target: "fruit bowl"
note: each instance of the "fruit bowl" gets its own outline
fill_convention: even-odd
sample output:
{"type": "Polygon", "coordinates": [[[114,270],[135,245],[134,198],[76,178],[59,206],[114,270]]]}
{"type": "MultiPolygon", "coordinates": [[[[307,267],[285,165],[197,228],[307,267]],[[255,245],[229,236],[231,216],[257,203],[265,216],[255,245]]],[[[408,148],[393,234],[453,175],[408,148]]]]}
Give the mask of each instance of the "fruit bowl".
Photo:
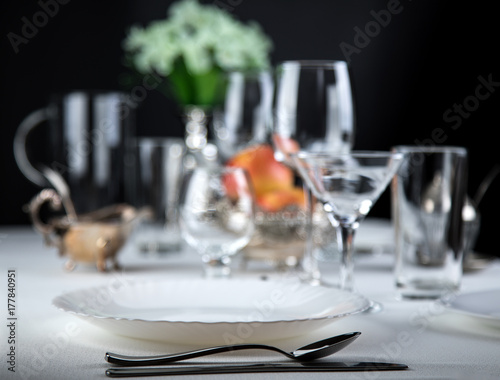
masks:
{"type": "MultiPolygon", "coordinates": [[[[256,227],[254,235],[251,241],[242,251],[244,266],[250,261],[260,261],[268,263],[278,269],[284,269],[298,266],[304,254],[306,246],[307,228],[307,214],[304,209],[296,206],[289,206],[282,210],[275,212],[268,212],[261,209],[257,211],[255,221],[256,227]]],[[[314,249],[321,249],[327,245],[332,243],[336,238],[332,235],[332,229],[320,204],[318,204],[313,215],[313,245],[314,249]]]]}
{"type": "Polygon", "coordinates": [[[306,213],[301,209],[297,207],[288,207],[288,209],[277,212],[267,212],[262,210],[258,210],[255,217],[255,223],[256,227],[254,235],[249,243],[243,250],[243,259],[246,263],[251,260],[258,260],[267,262],[278,267],[294,267],[299,263],[305,249],[306,239],[306,213]]]}
{"type": "MultiPolygon", "coordinates": [[[[226,165],[244,168],[250,177],[256,198],[256,214],[255,221],[256,227],[254,235],[250,242],[243,250],[243,259],[245,264],[251,260],[267,261],[277,267],[293,267],[299,264],[306,247],[306,243],[308,219],[305,194],[301,186],[297,184],[297,177],[292,169],[275,159],[272,147],[267,144],[257,144],[244,149],[228,160],[226,165]]],[[[314,206],[313,219],[313,242],[315,247],[319,248],[334,240],[331,227],[320,203],[314,206]]]]}

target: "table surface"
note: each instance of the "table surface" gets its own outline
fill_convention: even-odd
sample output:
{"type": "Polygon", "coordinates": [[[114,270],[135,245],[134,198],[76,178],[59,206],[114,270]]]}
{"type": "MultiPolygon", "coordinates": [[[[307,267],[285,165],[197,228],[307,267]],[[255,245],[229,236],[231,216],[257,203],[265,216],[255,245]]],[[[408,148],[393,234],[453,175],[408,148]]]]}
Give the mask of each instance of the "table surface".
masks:
{"type": "MultiPolygon", "coordinates": [[[[119,272],[99,273],[93,267],[77,267],[72,273],[63,270],[64,259],[59,257],[55,249],[45,247],[41,237],[29,227],[2,227],[0,233],[1,301],[3,322],[0,331],[0,379],[93,379],[105,378],[105,369],[110,366],[104,360],[104,353],[108,351],[130,354],[158,354],[188,350],[194,347],[135,339],[114,335],[52,306],[51,299],[68,291],[105,285],[120,276],[126,276],[127,280],[155,279],[198,278],[202,275],[199,257],[189,249],[160,257],[153,255],[145,256],[137,252],[132,240],[124,247],[119,257],[123,270],[119,272]],[[15,295],[17,319],[13,330],[8,325],[7,297],[8,269],[16,269],[15,295]],[[9,371],[10,333],[14,330],[15,372],[9,371]]],[[[432,301],[401,301],[396,299],[392,272],[393,256],[388,247],[381,244],[372,254],[361,253],[356,256],[355,273],[357,291],[383,304],[383,310],[377,313],[362,313],[345,318],[304,336],[272,342],[276,346],[290,351],[309,342],[350,331],[361,331],[362,335],[351,345],[326,360],[337,361],[389,361],[407,364],[410,370],[391,372],[230,374],[223,378],[254,379],[333,379],[337,378],[368,379],[483,379],[496,378],[500,372],[500,327],[485,324],[483,320],[451,311],[432,301]]],[[[483,269],[464,274],[461,293],[500,288],[500,262],[493,261],[483,269]]],[[[225,363],[251,360],[272,361],[283,360],[275,354],[253,350],[249,352],[242,351],[214,356],[209,360],[225,363]]],[[[360,230],[360,246],[375,236],[377,241],[384,241],[380,236],[390,236],[390,227],[385,223],[367,220],[366,228],[360,230]]],[[[235,268],[233,278],[259,278],[263,275],[281,276],[267,266],[251,265],[245,270],[235,268]]],[[[221,378],[217,375],[207,375],[202,378],[221,378]]],[[[191,376],[182,376],[182,379],[189,380],[191,376]]]]}

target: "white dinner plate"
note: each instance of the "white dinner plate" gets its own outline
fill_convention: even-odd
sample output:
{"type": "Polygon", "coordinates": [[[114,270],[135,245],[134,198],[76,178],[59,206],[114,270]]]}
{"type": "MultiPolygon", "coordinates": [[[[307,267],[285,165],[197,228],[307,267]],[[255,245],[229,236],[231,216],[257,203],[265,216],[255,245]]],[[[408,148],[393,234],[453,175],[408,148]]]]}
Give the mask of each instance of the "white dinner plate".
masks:
{"type": "Polygon", "coordinates": [[[343,317],[364,311],[370,306],[370,302],[360,295],[331,288],[303,284],[296,281],[229,280],[195,280],[137,282],[124,285],[120,288],[100,287],[70,292],[54,298],[53,304],[64,311],[72,313],[110,332],[135,338],[190,344],[225,344],[268,341],[302,335],[338,320],[343,317]]]}
{"type": "Polygon", "coordinates": [[[448,309],[452,311],[467,315],[471,317],[477,318],[483,322],[500,328],[500,289],[494,289],[485,291],[466,293],[460,294],[450,300],[443,301],[448,309]]]}

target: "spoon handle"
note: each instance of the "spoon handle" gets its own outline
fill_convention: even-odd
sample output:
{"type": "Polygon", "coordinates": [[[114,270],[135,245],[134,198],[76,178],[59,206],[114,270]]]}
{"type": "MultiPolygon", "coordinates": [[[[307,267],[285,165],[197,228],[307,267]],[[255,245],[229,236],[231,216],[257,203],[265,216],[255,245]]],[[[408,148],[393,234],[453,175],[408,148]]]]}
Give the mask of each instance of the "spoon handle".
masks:
{"type": "Polygon", "coordinates": [[[249,349],[262,349],[276,351],[293,359],[292,355],[275,347],[258,344],[241,344],[239,345],[229,345],[206,348],[180,353],[154,356],[130,356],[107,352],[105,355],[105,360],[110,363],[120,365],[133,366],[156,365],[160,365],[177,361],[208,355],[226,352],[249,349]]]}

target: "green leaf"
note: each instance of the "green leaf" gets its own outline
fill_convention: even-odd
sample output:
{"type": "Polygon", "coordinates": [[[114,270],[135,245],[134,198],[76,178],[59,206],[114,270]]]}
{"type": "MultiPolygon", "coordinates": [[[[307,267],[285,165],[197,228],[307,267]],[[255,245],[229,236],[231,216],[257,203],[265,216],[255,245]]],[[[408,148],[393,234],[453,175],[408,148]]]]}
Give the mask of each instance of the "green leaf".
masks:
{"type": "Polygon", "coordinates": [[[194,105],[211,108],[222,101],[224,93],[224,88],[221,69],[217,67],[213,67],[207,72],[200,74],[191,74],[187,69],[182,59],[179,59],[174,65],[173,71],[169,74],[168,79],[171,84],[172,95],[181,106],[194,105]]]}
{"type": "Polygon", "coordinates": [[[174,65],[174,68],[168,77],[171,85],[171,91],[174,98],[182,105],[187,105],[192,104],[193,98],[194,89],[192,88],[192,84],[189,78],[190,76],[184,63],[183,60],[177,60],[174,65]]]}
{"type": "Polygon", "coordinates": [[[216,105],[220,100],[221,83],[222,79],[222,73],[220,69],[213,67],[212,69],[205,73],[192,76],[194,90],[195,92],[195,104],[212,107],[216,105]]]}

